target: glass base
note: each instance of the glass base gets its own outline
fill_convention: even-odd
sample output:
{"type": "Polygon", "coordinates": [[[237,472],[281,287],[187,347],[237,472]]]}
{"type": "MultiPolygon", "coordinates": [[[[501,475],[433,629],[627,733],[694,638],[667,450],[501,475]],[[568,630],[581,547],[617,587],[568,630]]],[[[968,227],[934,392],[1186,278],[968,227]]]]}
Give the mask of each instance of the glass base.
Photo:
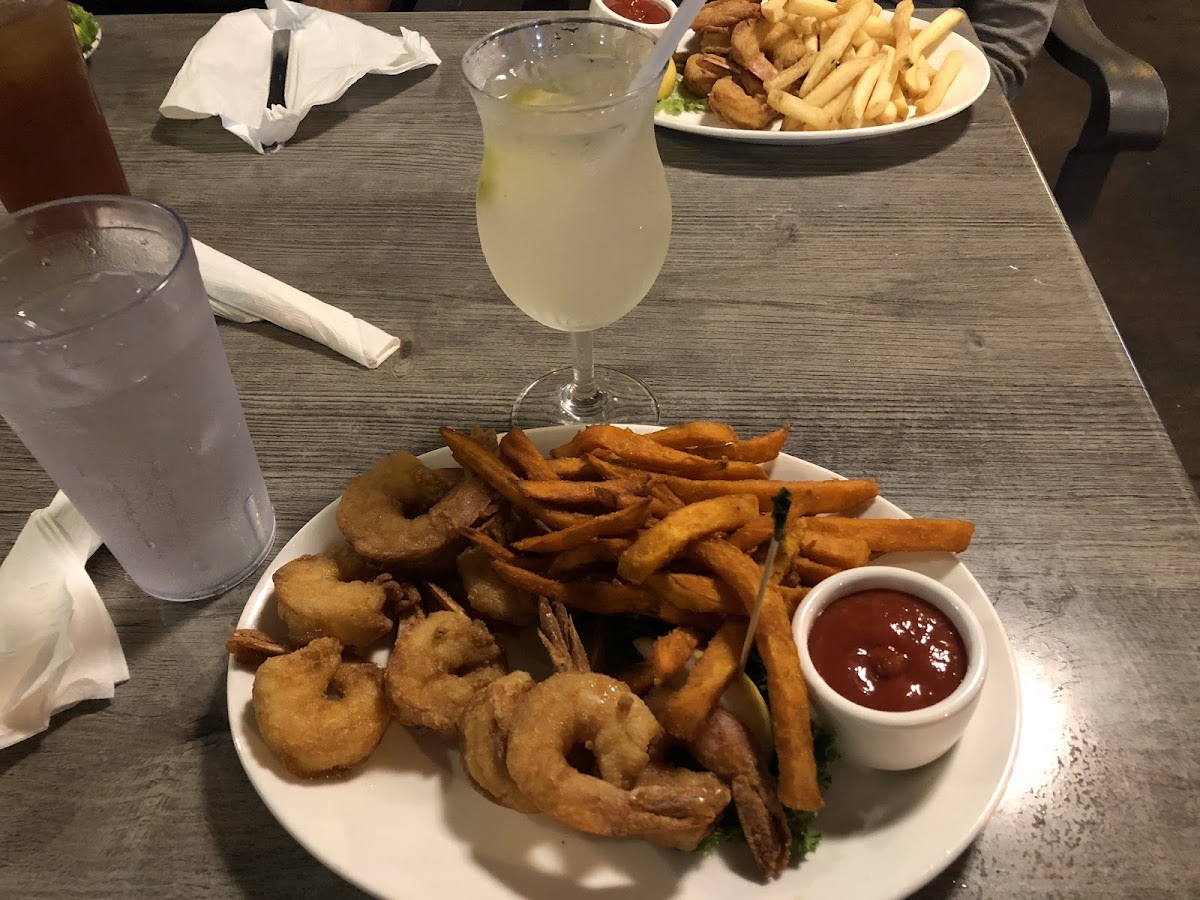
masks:
{"type": "Polygon", "coordinates": [[[573,369],[568,366],[551,371],[528,386],[519,396],[514,404],[511,416],[511,425],[522,429],[555,424],[587,424],[617,422],[632,424],[659,424],[659,403],[647,386],[637,378],[607,367],[595,366],[595,380],[600,393],[594,402],[578,403],[571,396],[573,369]]]}

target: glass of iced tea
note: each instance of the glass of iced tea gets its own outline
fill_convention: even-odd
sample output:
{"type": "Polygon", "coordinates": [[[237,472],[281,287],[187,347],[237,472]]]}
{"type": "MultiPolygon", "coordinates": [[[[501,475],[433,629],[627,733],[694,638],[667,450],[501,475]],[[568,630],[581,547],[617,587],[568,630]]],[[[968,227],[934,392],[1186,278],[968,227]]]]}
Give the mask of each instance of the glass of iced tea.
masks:
{"type": "Polygon", "coordinates": [[[65,0],[0,0],[0,203],[11,212],[51,200],[90,194],[128,194],[129,188],[74,33],[65,0]]]}

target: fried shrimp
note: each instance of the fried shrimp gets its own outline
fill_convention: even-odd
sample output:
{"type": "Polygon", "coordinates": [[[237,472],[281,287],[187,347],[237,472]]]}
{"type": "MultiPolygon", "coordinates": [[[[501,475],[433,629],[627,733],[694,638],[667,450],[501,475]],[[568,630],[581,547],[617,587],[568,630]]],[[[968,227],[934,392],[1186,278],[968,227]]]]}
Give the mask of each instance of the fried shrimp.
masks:
{"type": "Polygon", "coordinates": [[[650,710],[626,685],[606,675],[560,672],[533,687],[520,702],[511,724],[506,761],[510,775],[522,793],[544,812],[564,824],[592,834],[611,836],[638,836],[686,849],[694,848],[729,801],[729,792],[715,776],[694,773],[699,780],[685,791],[664,791],[661,785],[637,785],[651,764],[652,751],[664,733],[650,710]],[[581,749],[594,755],[596,776],[580,770],[571,762],[581,749]]]}
{"type": "Polygon", "coordinates": [[[416,615],[403,622],[385,670],[387,694],[397,719],[407,726],[425,728],[450,742],[460,736],[462,716],[467,706],[482,689],[506,673],[502,650],[484,624],[458,611],[437,611],[427,617],[416,615]]]}
{"type": "Polygon", "coordinates": [[[540,811],[520,790],[508,771],[506,758],[511,721],[520,701],[535,683],[527,672],[516,671],[495,680],[478,693],[467,707],[462,719],[462,738],[461,755],[464,768],[473,786],[489,800],[520,812],[535,813],[540,811]]]}
{"type": "Polygon", "coordinates": [[[319,637],[332,637],[349,646],[366,647],[389,632],[394,622],[382,611],[389,601],[403,597],[404,589],[387,574],[374,575],[368,564],[346,546],[317,555],[302,556],[287,563],[273,574],[278,613],[294,642],[305,643],[319,637]]]}
{"type": "Polygon", "coordinates": [[[357,553],[366,558],[406,572],[426,572],[449,567],[463,542],[458,530],[473,524],[484,515],[492,501],[488,488],[473,475],[457,476],[453,487],[448,487],[451,476],[444,471],[428,469],[419,459],[405,452],[396,452],[378,462],[365,473],[351,480],[344,491],[336,516],[338,528],[357,553]]]}
{"type": "Polygon", "coordinates": [[[268,658],[284,655],[290,652],[289,647],[258,629],[235,629],[226,642],[226,649],[240,664],[256,667],[268,658]]]}
{"type": "Polygon", "coordinates": [[[485,549],[473,545],[462,552],[457,559],[457,568],[471,608],[484,617],[517,625],[530,625],[536,620],[536,602],[533,595],[514,586],[503,580],[491,566],[491,557],[485,549]]]}
{"type": "Polygon", "coordinates": [[[745,88],[731,77],[725,77],[716,81],[708,95],[710,108],[723,121],[740,128],[756,130],[765,128],[772,122],[776,115],[763,98],[749,95],[745,88]]]}
{"type": "Polygon", "coordinates": [[[366,759],[380,742],[390,719],[384,698],[382,670],[370,663],[342,661],[342,645],[334,638],[319,638],[297,651],[265,660],[255,674],[252,692],[252,704],[261,737],[295,776],[313,777],[354,766],[366,759]]]}

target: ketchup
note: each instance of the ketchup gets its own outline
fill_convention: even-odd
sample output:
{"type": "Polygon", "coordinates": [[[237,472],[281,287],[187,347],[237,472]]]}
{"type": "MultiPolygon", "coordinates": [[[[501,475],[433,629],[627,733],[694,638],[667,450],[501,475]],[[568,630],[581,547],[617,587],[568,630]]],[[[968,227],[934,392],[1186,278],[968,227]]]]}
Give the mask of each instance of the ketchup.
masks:
{"type": "Polygon", "coordinates": [[[644,24],[657,25],[666,23],[671,17],[665,7],[650,0],[602,0],[605,6],[618,15],[635,22],[644,24]]]}
{"type": "Polygon", "coordinates": [[[809,654],[816,669],[835,692],[855,703],[875,710],[900,712],[926,708],[948,697],[963,680],[968,665],[964,640],[948,617],[937,607],[913,595],[899,591],[878,589],[856,592],[833,601],[814,621],[808,637],[809,654]]]}

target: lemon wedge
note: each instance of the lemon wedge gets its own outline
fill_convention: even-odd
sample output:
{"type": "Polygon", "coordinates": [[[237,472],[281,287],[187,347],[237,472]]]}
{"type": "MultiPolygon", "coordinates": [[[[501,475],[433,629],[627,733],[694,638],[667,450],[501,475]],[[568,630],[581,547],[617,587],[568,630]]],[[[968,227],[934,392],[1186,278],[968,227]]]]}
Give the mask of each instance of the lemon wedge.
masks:
{"type": "Polygon", "coordinates": [[[669,96],[674,89],[677,79],[677,72],[674,60],[668,60],[668,65],[658,91],[657,99],[662,100],[669,96]]]}
{"type": "Polygon", "coordinates": [[[545,90],[531,85],[521,85],[508,97],[511,101],[518,104],[530,106],[563,106],[572,104],[572,98],[568,95],[545,90]]]}

